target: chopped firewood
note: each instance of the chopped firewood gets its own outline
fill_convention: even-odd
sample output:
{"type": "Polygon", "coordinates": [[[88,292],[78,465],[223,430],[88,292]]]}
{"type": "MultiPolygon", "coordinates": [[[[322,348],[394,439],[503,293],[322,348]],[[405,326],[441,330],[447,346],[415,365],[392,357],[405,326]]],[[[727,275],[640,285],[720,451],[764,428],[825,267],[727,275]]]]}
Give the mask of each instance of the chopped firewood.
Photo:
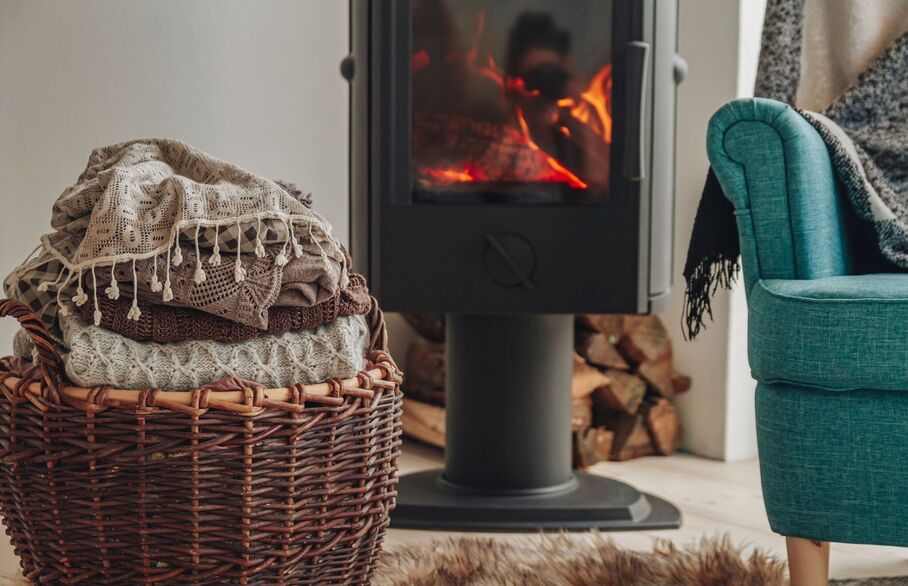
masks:
{"type": "Polygon", "coordinates": [[[444,314],[427,312],[405,312],[400,314],[408,324],[427,341],[439,344],[444,343],[445,339],[445,318],[444,314]]]}
{"type": "Polygon", "coordinates": [[[619,342],[619,349],[624,357],[636,363],[654,362],[671,357],[671,342],[667,331],[658,316],[650,315],[648,316],[636,316],[627,320],[633,321],[632,329],[628,328],[625,334],[619,342]]]}
{"type": "Polygon", "coordinates": [[[613,343],[609,341],[608,335],[599,332],[594,333],[582,333],[578,334],[575,346],[577,352],[593,365],[603,368],[619,369],[625,370],[630,367],[618,351],[613,343]]]}
{"type": "Polygon", "coordinates": [[[411,398],[431,403],[444,404],[445,370],[445,345],[423,341],[415,341],[408,349],[406,364],[406,375],[403,385],[404,394],[411,398]]]}
{"type": "Polygon", "coordinates": [[[418,440],[441,448],[445,447],[445,409],[441,407],[406,398],[403,401],[403,412],[401,418],[402,429],[404,434],[418,440]]]}
{"type": "MultiPolygon", "coordinates": [[[[572,400],[571,423],[575,466],[589,466],[603,459],[624,460],[658,453],[667,455],[676,451],[680,445],[681,429],[677,412],[671,401],[675,394],[686,392],[691,386],[691,377],[673,371],[671,345],[667,330],[656,315],[581,314],[575,316],[576,335],[571,388],[572,400]]],[[[430,343],[444,340],[444,316],[440,314],[411,313],[403,315],[428,342],[414,343],[408,351],[404,390],[406,406],[403,418],[404,433],[436,446],[444,444],[444,410],[436,406],[444,406],[445,352],[443,343],[430,343]]]]}
{"type": "Polygon", "coordinates": [[[608,384],[598,388],[593,392],[592,399],[596,410],[605,410],[609,409],[620,410],[630,413],[636,413],[646,393],[646,384],[640,377],[618,370],[609,370],[604,373],[611,380],[608,384]]]}
{"type": "Polygon", "coordinates": [[[581,357],[575,353],[573,355],[573,370],[571,390],[571,394],[574,399],[586,397],[593,393],[597,388],[609,383],[610,379],[599,370],[589,364],[581,357]]]}
{"type": "Polygon", "coordinates": [[[572,400],[572,411],[571,422],[572,430],[575,432],[588,428],[592,425],[593,413],[593,399],[589,396],[583,397],[572,400]]]}
{"type": "Polygon", "coordinates": [[[601,428],[588,428],[575,433],[573,437],[573,464],[575,468],[586,468],[602,461],[608,460],[611,455],[614,432],[601,428]]]}
{"type": "Polygon", "coordinates": [[[684,393],[689,390],[692,383],[691,377],[677,373],[673,373],[671,379],[674,394],[684,393]]]}
{"type": "Polygon", "coordinates": [[[605,334],[606,338],[615,343],[624,334],[624,316],[617,314],[578,314],[575,319],[578,330],[584,330],[597,332],[605,334]]]}
{"type": "Polygon", "coordinates": [[[654,403],[645,405],[643,409],[645,425],[653,446],[659,455],[670,455],[676,451],[680,445],[681,430],[678,415],[672,403],[666,399],[660,399],[654,403]]]}
{"type": "Polygon", "coordinates": [[[605,427],[614,433],[611,454],[611,459],[621,461],[656,454],[645,425],[643,415],[638,413],[632,415],[622,411],[610,411],[603,414],[606,423],[605,427]]]}
{"type": "Polygon", "coordinates": [[[639,365],[638,374],[648,383],[649,387],[661,396],[665,398],[672,398],[674,393],[674,386],[672,378],[674,374],[670,357],[654,362],[645,362],[639,365]]]}

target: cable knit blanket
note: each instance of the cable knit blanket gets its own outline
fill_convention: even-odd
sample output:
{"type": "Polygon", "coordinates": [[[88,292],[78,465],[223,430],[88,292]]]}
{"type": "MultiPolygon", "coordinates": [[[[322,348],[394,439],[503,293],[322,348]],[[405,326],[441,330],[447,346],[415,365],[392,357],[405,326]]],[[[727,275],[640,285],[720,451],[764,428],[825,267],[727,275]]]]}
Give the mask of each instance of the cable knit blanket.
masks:
{"type": "MultiPolygon", "coordinates": [[[[123,389],[163,388],[169,390],[188,390],[231,376],[256,381],[268,387],[281,387],[297,383],[314,384],[330,379],[351,377],[363,369],[370,338],[368,324],[364,316],[341,317],[328,325],[312,330],[260,337],[241,343],[223,343],[207,341],[188,341],[166,344],[137,342],[105,329],[88,324],[71,312],[61,320],[64,342],[69,350],[64,356],[66,374],[74,384],[87,387],[107,385],[123,389]]],[[[16,355],[24,357],[31,357],[30,341],[20,329],[14,344],[16,355]]]]}

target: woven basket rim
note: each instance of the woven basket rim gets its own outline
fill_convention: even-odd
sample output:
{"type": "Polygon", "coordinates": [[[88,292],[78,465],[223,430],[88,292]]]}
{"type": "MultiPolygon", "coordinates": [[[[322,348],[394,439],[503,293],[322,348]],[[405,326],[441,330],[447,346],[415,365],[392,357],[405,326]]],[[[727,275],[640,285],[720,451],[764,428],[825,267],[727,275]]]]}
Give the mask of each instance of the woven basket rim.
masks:
{"type": "MultiPolygon", "coordinates": [[[[251,386],[230,390],[200,389],[174,391],[159,389],[132,390],[109,387],[97,387],[91,388],[64,384],[57,388],[61,402],[81,408],[86,408],[92,405],[108,407],[167,408],[178,411],[185,411],[179,407],[188,407],[190,411],[216,409],[227,411],[253,413],[267,407],[293,411],[309,402],[331,405],[342,405],[345,397],[351,396],[371,400],[376,389],[393,390],[399,378],[394,363],[384,360],[352,377],[345,379],[336,379],[309,385],[297,384],[279,388],[266,388],[262,386],[251,386]]],[[[48,399],[43,380],[32,376],[19,377],[11,373],[0,373],[1,384],[8,392],[30,399],[48,399]]]]}
{"type": "Polygon", "coordinates": [[[371,401],[376,390],[394,390],[402,379],[402,374],[387,349],[387,333],[383,315],[376,300],[372,297],[372,305],[367,316],[371,335],[370,348],[366,354],[367,368],[348,379],[334,379],[307,385],[299,383],[279,388],[268,388],[253,381],[233,380],[238,384],[229,389],[200,388],[180,391],[161,389],[128,390],[105,386],[90,388],[71,385],[63,374],[63,361],[41,320],[26,306],[18,301],[7,299],[0,301],[0,317],[14,316],[28,333],[37,350],[38,363],[21,360],[30,367],[12,368],[8,358],[0,360],[0,390],[12,400],[29,401],[44,412],[62,404],[90,411],[114,408],[136,410],[165,408],[194,415],[213,409],[245,414],[255,414],[267,408],[300,413],[308,402],[339,407],[349,397],[371,401]]]}

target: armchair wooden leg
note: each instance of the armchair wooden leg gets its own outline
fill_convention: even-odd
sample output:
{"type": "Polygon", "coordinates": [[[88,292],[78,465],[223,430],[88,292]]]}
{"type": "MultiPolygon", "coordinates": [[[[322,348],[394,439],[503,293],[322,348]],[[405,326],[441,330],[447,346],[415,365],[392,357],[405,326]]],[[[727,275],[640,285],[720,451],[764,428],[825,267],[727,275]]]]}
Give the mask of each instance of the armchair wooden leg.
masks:
{"type": "Polygon", "coordinates": [[[829,577],[829,542],[816,542],[802,538],[786,537],[791,586],[827,586],[829,577]]]}

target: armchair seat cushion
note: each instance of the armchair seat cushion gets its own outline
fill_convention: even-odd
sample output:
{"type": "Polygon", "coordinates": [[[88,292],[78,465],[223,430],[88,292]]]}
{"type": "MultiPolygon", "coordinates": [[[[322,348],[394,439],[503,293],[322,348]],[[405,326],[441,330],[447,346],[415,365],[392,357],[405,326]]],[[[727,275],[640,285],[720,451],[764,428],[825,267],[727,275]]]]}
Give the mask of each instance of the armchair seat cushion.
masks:
{"type": "Polygon", "coordinates": [[[831,390],[851,390],[868,389],[908,391],[908,274],[874,274],[855,276],[841,276],[809,280],[760,280],[751,291],[749,301],[749,358],[754,378],[763,383],[789,383],[831,390]]]}

